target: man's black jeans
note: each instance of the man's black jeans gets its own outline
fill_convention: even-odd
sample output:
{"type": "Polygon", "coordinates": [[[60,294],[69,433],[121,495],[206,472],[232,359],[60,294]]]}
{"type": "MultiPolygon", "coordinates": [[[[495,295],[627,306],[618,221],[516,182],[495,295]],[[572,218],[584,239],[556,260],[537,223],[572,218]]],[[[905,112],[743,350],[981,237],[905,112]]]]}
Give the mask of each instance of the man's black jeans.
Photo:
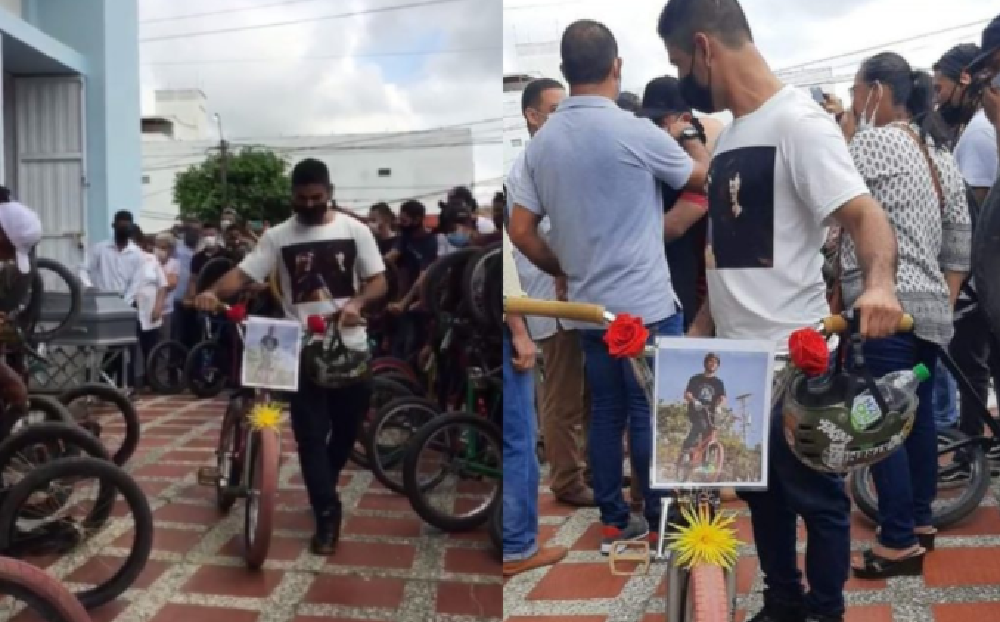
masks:
{"type": "MultiPolygon", "coordinates": [[[[955,332],[949,350],[958,369],[966,377],[983,404],[987,404],[989,381],[992,376],[995,386],[1000,391],[1000,343],[978,305],[970,309],[961,300],[956,310],[955,332]]],[[[959,429],[969,437],[981,436],[984,432],[984,423],[975,401],[964,397],[961,401],[959,429]]]]}
{"type": "Polygon", "coordinates": [[[777,605],[800,606],[804,604],[810,613],[835,617],[843,614],[845,607],[843,591],[850,571],[850,501],[846,493],[842,477],[813,470],[803,464],[791,451],[785,438],[780,408],[772,417],[770,426],[767,491],[739,493],[749,506],[753,532],[761,569],[765,579],[765,602],[777,605]],[[804,594],[802,575],[797,566],[796,545],[796,516],[801,516],[806,526],[807,542],[805,567],[810,593],[804,594]]]}
{"type": "Polygon", "coordinates": [[[367,381],[339,389],[328,389],[317,386],[304,376],[300,374],[299,391],[289,395],[291,422],[297,444],[302,474],[310,502],[317,519],[332,512],[340,513],[341,507],[336,488],[340,473],[344,469],[356,439],[361,424],[368,411],[372,390],[371,382],[367,381]]]}
{"type": "Polygon", "coordinates": [[[691,427],[688,435],[685,439],[682,445],[682,450],[686,451],[696,447],[703,436],[711,430],[712,426],[707,409],[689,406],[689,419],[691,423],[691,427]]]}

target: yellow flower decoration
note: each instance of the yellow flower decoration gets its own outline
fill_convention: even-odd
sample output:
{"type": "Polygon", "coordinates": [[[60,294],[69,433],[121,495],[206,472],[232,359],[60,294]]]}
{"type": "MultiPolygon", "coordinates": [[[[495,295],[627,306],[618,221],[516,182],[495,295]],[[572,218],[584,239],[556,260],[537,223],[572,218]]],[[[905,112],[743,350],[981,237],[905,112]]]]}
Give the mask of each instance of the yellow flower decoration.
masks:
{"type": "Polygon", "coordinates": [[[695,511],[689,507],[682,510],[686,525],[672,525],[677,531],[667,537],[671,541],[668,547],[678,555],[676,564],[690,568],[698,564],[704,563],[729,569],[733,567],[738,557],[738,548],[741,543],[737,540],[735,532],[730,526],[735,522],[735,518],[720,512],[710,519],[708,508],[704,506],[695,511]]]}
{"type": "Polygon", "coordinates": [[[283,421],[281,405],[273,404],[258,404],[253,407],[248,416],[251,425],[255,430],[270,429],[277,429],[283,421]]]}

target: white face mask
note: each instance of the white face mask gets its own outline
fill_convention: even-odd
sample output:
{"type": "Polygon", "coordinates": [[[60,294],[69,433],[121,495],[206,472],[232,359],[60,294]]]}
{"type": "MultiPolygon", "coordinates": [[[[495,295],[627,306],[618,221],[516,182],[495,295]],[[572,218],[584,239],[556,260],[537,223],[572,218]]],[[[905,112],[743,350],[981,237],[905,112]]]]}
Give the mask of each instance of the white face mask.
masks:
{"type": "Polygon", "coordinates": [[[875,126],[875,116],[883,97],[884,91],[883,86],[877,80],[869,91],[869,94],[866,100],[864,108],[860,111],[857,123],[857,131],[859,132],[871,129],[875,126]],[[878,95],[870,116],[866,113],[877,88],[878,95]]]}
{"type": "Polygon", "coordinates": [[[205,248],[214,248],[218,246],[218,238],[215,236],[207,236],[203,238],[203,244],[205,248]]]}
{"type": "Polygon", "coordinates": [[[234,223],[230,220],[222,220],[221,222],[221,226],[224,230],[228,228],[234,223]]]}

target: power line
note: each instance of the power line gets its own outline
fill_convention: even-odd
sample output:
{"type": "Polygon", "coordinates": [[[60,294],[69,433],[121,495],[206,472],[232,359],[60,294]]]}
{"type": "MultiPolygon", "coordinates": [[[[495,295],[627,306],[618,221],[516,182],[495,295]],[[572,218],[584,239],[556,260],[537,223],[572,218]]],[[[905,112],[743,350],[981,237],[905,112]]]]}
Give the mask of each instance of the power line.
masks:
{"type": "Polygon", "coordinates": [[[165,22],[216,16],[221,15],[228,15],[237,12],[242,12],[266,9],[269,8],[282,7],[309,2],[314,2],[318,0],[284,0],[284,1],[245,7],[238,7],[222,10],[216,10],[197,13],[193,13],[176,16],[146,19],[139,22],[139,24],[160,23],[165,22]]]}
{"type": "Polygon", "coordinates": [[[776,73],[780,73],[808,68],[809,66],[834,60],[837,60],[870,52],[881,51],[887,47],[911,42],[925,38],[963,29],[982,25],[990,21],[993,18],[987,18],[964,24],[937,30],[916,35],[893,41],[883,43],[865,48],[859,49],[805,62],[779,69],[776,73]]]}
{"type": "Polygon", "coordinates": [[[341,55],[311,55],[296,57],[247,58],[237,59],[209,59],[170,61],[157,61],[141,63],[147,66],[170,66],[203,65],[237,64],[248,63],[269,63],[311,61],[330,60],[356,58],[384,58],[407,57],[459,54],[474,52],[500,50],[503,46],[485,46],[479,47],[418,51],[372,53],[341,55]]]}
{"type": "Polygon", "coordinates": [[[254,25],[233,27],[173,34],[141,38],[139,43],[143,43],[181,39],[186,39],[194,37],[223,34],[281,27],[310,22],[333,20],[387,12],[419,8],[436,5],[459,2],[469,0],[424,0],[407,4],[388,6],[323,16],[319,16],[254,25]]]}

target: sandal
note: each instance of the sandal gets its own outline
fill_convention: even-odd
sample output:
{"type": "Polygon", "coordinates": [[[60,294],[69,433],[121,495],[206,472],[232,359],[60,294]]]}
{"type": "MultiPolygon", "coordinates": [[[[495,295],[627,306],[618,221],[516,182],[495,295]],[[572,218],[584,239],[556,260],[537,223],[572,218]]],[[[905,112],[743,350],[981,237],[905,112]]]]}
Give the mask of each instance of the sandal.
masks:
{"type": "Polygon", "coordinates": [[[923,564],[926,552],[922,549],[911,555],[897,560],[885,558],[877,555],[873,550],[869,549],[863,552],[862,560],[864,565],[860,568],[852,566],[854,576],[859,579],[866,580],[874,580],[905,576],[921,576],[923,571],[923,564]]]}
{"type": "MultiPolygon", "coordinates": [[[[933,532],[923,533],[917,533],[915,534],[917,538],[919,546],[923,548],[927,552],[935,551],[935,540],[938,532],[935,529],[933,532]]],[[[877,539],[880,535],[880,527],[874,532],[877,539]]]]}

